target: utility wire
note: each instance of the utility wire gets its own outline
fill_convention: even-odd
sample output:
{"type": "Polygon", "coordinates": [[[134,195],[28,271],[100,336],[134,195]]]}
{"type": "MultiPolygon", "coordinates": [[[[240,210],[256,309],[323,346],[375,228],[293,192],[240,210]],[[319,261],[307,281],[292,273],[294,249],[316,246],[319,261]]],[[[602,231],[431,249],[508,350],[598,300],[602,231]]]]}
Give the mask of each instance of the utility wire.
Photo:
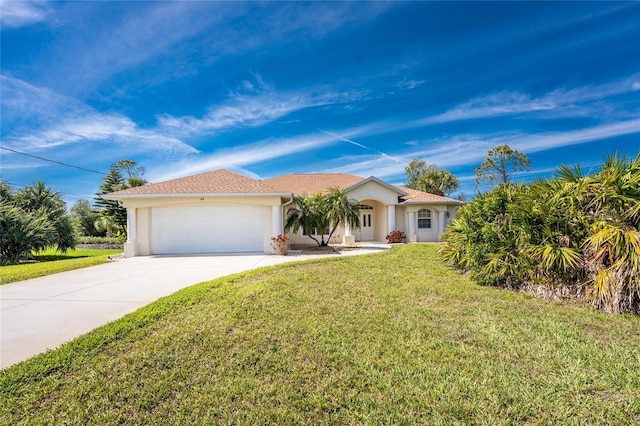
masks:
{"type": "Polygon", "coordinates": [[[6,150],[11,152],[29,157],[35,158],[40,160],[49,162],[77,169],[94,173],[103,175],[107,175],[107,173],[102,172],[69,164],[41,157],[35,155],[22,152],[9,148],[0,145],[0,149],[6,150]]]}

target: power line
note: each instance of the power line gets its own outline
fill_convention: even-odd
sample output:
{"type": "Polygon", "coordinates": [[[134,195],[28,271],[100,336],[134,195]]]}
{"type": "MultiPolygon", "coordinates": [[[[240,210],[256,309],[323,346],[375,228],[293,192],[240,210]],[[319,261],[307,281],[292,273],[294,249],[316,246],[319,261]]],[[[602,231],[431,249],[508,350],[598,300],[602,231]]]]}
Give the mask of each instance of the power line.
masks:
{"type": "Polygon", "coordinates": [[[41,157],[35,155],[22,152],[2,146],[0,146],[0,149],[6,150],[11,152],[29,157],[35,158],[40,160],[49,162],[77,169],[94,173],[103,175],[107,175],[107,173],[102,172],[90,169],[61,162],[41,157]]]}

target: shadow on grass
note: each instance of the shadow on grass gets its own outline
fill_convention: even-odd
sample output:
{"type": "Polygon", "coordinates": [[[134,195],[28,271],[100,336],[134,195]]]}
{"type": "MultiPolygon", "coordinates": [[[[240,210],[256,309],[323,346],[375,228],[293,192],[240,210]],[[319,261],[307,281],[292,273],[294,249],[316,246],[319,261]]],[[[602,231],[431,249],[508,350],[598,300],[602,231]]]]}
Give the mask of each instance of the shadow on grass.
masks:
{"type": "Polygon", "coordinates": [[[28,260],[31,262],[37,263],[54,261],[63,260],[73,259],[86,258],[91,256],[86,255],[82,255],[60,254],[54,255],[37,255],[33,256],[28,260]]]}

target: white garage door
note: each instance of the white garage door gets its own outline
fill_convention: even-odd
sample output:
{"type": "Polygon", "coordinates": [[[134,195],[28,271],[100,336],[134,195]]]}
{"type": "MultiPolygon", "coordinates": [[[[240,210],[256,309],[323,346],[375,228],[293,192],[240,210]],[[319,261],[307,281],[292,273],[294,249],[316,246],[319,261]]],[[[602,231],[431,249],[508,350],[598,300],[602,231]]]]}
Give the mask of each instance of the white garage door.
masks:
{"type": "Polygon", "coordinates": [[[259,206],[229,206],[189,207],[173,207],[153,208],[152,212],[151,235],[152,254],[185,254],[235,252],[264,252],[264,233],[263,208],[259,206]]]}

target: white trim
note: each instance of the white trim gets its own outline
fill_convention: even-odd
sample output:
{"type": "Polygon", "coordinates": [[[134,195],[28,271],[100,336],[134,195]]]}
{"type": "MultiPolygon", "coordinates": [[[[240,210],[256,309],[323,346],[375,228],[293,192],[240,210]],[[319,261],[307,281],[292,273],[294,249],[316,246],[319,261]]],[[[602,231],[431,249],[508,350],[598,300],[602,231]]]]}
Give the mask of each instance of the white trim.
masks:
{"type": "Polygon", "coordinates": [[[288,192],[276,193],[179,193],[171,194],[167,193],[155,194],[125,194],[119,195],[116,193],[101,195],[102,198],[110,200],[119,200],[145,198],[143,199],[152,198],[211,198],[234,197],[253,197],[276,196],[289,198],[293,198],[293,193],[288,192]]]}
{"type": "Polygon", "coordinates": [[[272,208],[272,236],[277,236],[283,234],[282,225],[282,220],[281,213],[282,211],[281,206],[275,204],[272,208]]]}
{"type": "Polygon", "coordinates": [[[126,209],[127,217],[127,242],[131,243],[132,242],[136,242],[137,238],[137,223],[136,208],[130,207],[126,209]]]}
{"type": "Polygon", "coordinates": [[[441,239],[441,237],[444,232],[445,227],[445,223],[446,217],[445,218],[446,212],[444,211],[439,211],[439,221],[438,226],[439,230],[438,234],[438,238],[441,239]]]}
{"type": "Polygon", "coordinates": [[[398,205],[426,205],[424,206],[431,205],[457,205],[461,206],[465,204],[464,202],[456,200],[452,200],[450,201],[431,201],[409,202],[402,202],[398,205]]]}
{"type": "Polygon", "coordinates": [[[388,233],[390,233],[395,230],[396,226],[396,212],[395,205],[388,205],[388,233]]]}

